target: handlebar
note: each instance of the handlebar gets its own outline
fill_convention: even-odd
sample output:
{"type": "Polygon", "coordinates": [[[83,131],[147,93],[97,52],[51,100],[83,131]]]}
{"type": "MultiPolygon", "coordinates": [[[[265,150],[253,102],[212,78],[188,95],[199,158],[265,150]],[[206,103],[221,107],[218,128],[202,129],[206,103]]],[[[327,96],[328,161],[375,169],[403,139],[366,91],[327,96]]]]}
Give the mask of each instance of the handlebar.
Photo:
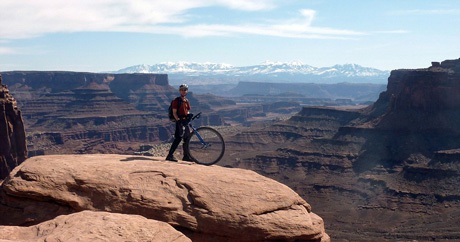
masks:
{"type": "Polygon", "coordinates": [[[191,120],[198,119],[200,118],[201,114],[201,112],[197,113],[199,114],[194,115],[191,119],[191,120]]]}

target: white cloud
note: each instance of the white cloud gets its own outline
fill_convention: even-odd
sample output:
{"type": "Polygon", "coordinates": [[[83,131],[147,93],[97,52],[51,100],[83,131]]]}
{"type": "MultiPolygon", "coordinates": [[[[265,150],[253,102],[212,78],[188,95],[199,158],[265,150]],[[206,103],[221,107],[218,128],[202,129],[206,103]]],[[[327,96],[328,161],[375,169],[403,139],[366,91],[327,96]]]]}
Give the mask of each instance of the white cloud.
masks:
{"type": "Polygon", "coordinates": [[[25,1],[17,0],[2,0],[0,3],[0,9],[4,10],[0,16],[0,30],[1,28],[0,38],[26,38],[48,33],[63,32],[96,31],[116,31],[119,27],[150,25],[168,23],[183,22],[181,15],[189,9],[201,6],[201,1],[176,0],[171,3],[171,1],[155,1],[139,0],[135,1],[123,0],[68,0],[64,1],[58,0],[25,1]]]}
{"type": "Polygon", "coordinates": [[[274,1],[260,0],[217,0],[215,1],[207,1],[211,3],[215,2],[233,9],[236,9],[250,11],[255,11],[262,10],[271,9],[275,8],[275,4],[272,2],[274,1]]]}
{"type": "Polygon", "coordinates": [[[363,34],[354,31],[314,27],[312,25],[316,12],[308,9],[300,10],[300,17],[295,19],[280,20],[276,23],[250,23],[243,25],[231,25],[210,23],[190,24],[187,13],[192,9],[217,6],[243,11],[252,11],[269,10],[275,8],[274,0],[177,0],[172,1],[164,0],[46,0],[35,1],[14,0],[1,0],[0,9],[4,10],[0,16],[0,39],[14,39],[29,38],[51,33],[74,32],[108,32],[112,31],[154,33],[163,34],[174,34],[189,37],[212,36],[243,34],[250,34],[296,38],[343,38],[363,34]]]}
{"type": "Polygon", "coordinates": [[[12,48],[4,47],[0,47],[0,55],[14,54],[16,51],[12,48]]]}

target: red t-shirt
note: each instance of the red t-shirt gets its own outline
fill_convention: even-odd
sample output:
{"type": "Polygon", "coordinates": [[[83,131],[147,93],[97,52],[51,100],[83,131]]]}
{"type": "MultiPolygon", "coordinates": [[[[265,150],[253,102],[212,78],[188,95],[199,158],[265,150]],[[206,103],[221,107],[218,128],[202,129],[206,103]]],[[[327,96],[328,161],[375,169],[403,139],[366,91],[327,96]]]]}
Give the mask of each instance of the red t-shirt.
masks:
{"type": "Polygon", "coordinates": [[[179,102],[177,98],[173,100],[172,107],[173,109],[177,109],[177,115],[180,117],[184,117],[188,115],[188,111],[189,111],[191,107],[190,106],[190,102],[184,97],[182,100],[181,105],[182,106],[178,107],[179,102]]]}

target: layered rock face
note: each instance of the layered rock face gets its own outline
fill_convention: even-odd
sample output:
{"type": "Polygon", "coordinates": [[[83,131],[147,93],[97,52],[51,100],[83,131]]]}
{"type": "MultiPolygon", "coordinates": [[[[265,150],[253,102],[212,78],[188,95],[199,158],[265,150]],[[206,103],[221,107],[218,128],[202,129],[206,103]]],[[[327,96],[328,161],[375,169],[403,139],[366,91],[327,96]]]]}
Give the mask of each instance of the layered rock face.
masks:
{"type": "MultiPolygon", "coordinates": [[[[142,146],[167,142],[171,139],[175,127],[167,118],[167,109],[172,99],[178,95],[177,89],[169,85],[168,76],[164,74],[110,74],[79,72],[59,72],[15,71],[13,72],[3,72],[4,80],[9,86],[11,91],[15,96],[22,111],[27,133],[29,156],[49,154],[78,153],[114,153],[133,154],[142,146]]],[[[194,95],[192,88],[187,97],[192,102],[192,112],[203,112],[201,118],[193,122],[198,126],[203,125],[227,125],[240,124],[249,125],[254,122],[265,119],[271,119],[275,116],[288,115],[299,111],[301,107],[298,103],[284,101],[275,103],[269,102],[263,104],[257,103],[245,103],[238,106],[235,101],[209,94],[194,95]]]]}
{"type": "Polygon", "coordinates": [[[27,158],[26,136],[25,133],[24,126],[20,110],[18,109],[16,101],[9,92],[9,91],[6,85],[2,84],[2,77],[0,74],[0,180],[3,180],[9,173],[13,169],[21,163],[27,158]]]}
{"type": "Polygon", "coordinates": [[[374,106],[375,106],[370,115],[384,111],[386,116],[378,123],[377,128],[382,129],[402,129],[414,131],[435,131],[445,135],[448,133],[458,134],[460,130],[460,125],[458,124],[460,105],[460,79],[459,60],[449,60],[441,63],[434,63],[430,68],[415,70],[398,70],[392,71],[388,83],[387,91],[381,94],[379,99],[374,106]],[[382,107],[386,107],[386,110],[378,110],[382,107]]]}
{"type": "MultiPolygon", "coordinates": [[[[226,168],[218,166],[205,166],[183,162],[176,163],[161,161],[162,158],[135,156],[111,155],[56,155],[32,157],[19,166],[3,183],[0,189],[0,225],[28,225],[30,233],[17,238],[25,239],[41,228],[51,226],[49,234],[57,230],[67,235],[71,232],[95,230],[89,226],[100,226],[101,215],[97,215],[93,221],[87,221],[84,225],[76,218],[87,219],[89,218],[75,213],[86,210],[141,215],[146,218],[166,222],[182,232],[193,241],[252,241],[331,241],[325,232],[323,220],[312,212],[311,206],[295,192],[284,185],[248,170],[226,168]],[[84,226],[77,229],[71,226],[61,227],[59,221],[84,226]],[[54,217],[69,214],[68,216],[54,217]]],[[[138,224],[127,231],[134,233],[139,230],[139,226],[145,229],[145,224],[138,224]]],[[[0,231],[21,231],[15,228],[10,229],[0,226],[0,231]]],[[[105,221],[114,221],[110,215],[105,221]]],[[[12,239],[1,235],[0,239],[12,239]]],[[[106,224],[96,230],[104,229],[106,224]]],[[[132,223],[129,217],[126,223],[132,223]]]]}
{"type": "MultiPolygon", "coordinates": [[[[167,118],[167,108],[173,98],[178,95],[177,89],[169,86],[167,74],[107,74],[72,72],[3,72],[4,78],[17,98],[23,114],[28,137],[30,156],[42,154],[83,153],[134,153],[142,144],[169,141],[175,128],[167,118]]],[[[218,115],[206,111],[211,110],[207,102],[213,102],[217,98],[208,97],[204,100],[199,100],[191,92],[190,99],[196,109],[204,112],[203,118],[197,121],[197,125],[207,124],[216,125],[224,124],[218,115]]]]}
{"type": "MultiPolygon", "coordinates": [[[[389,78],[387,91],[382,93],[378,101],[365,112],[369,120],[355,126],[356,130],[365,127],[373,127],[373,132],[377,132],[381,135],[383,143],[379,143],[382,148],[364,153],[373,152],[375,156],[377,151],[382,160],[405,160],[414,154],[420,154],[431,160],[441,156],[447,157],[446,153],[453,159],[460,159],[460,156],[455,158],[457,151],[460,147],[457,142],[460,135],[460,60],[447,60],[440,63],[434,62],[432,66],[426,69],[410,70],[394,70],[389,78]]],[[[356,164],[355,169],[367,168],[369,161],[362,167],[356,164]]]]}
{"type": "Polygon", "coordinates": [[[289,120],[265,127],[259,131],[252,130],[227,139],[229,145],[233,142],[257,140],[257,154],[244,145],[237,145],[238,153],[234,160],[226,160],[223,165],[248,168],[275,179],[291,187],[303,197],[307,197],[316,210],[325,220],[331,237],[353,241],[388,240],[460,240],[460,188],[460,113],[460,59],[434,63],[430,68],[411,70],[394,70],[389,78],[387,91],[381,93],[378,101],[365,109],[353,110],[338,110],[319,107],[304,107],[300,113],[289,120]]]}

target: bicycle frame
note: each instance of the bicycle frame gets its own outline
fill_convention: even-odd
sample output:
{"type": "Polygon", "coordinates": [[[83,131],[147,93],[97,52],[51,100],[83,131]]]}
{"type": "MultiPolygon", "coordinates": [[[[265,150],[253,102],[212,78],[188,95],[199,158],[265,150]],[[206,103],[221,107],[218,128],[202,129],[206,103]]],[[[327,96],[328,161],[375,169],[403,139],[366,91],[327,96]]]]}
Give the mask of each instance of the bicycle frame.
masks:
{"type": "Polygon", "coordinates": [[[205,148],[208,147],[208,144],[203,140],[201,136],[197,130],[193,125],[189,123],[189,127],[191,128],[198,138],[202,144],[204,146],[201,148],[205,148]]]}
{"type": "Polygon", "coordinates": [[[198,138],[203,146],[202,148],[207,148],[208,146],[208,145],[203,139],[197,130],[192,124],[191,122],[195,119],[200,117],[201,113],[201,112],[195,115],[195,116],[191,118],[190,122],[188,124],[189,127],[191,128],[198,138]]]}

